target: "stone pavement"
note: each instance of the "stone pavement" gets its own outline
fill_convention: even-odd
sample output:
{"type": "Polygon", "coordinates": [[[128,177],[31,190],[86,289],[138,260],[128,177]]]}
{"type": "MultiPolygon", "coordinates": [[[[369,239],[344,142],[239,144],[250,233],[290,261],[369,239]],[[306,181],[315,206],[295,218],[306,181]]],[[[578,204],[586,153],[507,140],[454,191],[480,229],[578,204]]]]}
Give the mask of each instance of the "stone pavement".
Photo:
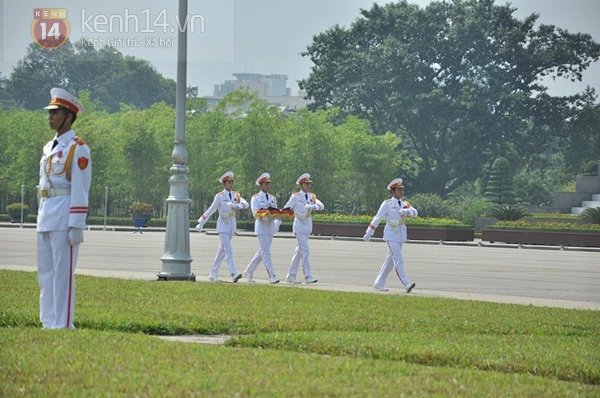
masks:
{"type": "MultiPolygon", "coordinates": [[[[600,250],[596,249],[506,245],[481,242],[449,243],[413,241],[405,244],[403,251],[407,275],[418,284],[410,296],[439,297],[553,307],[600,310],[600,250]]],[[[378,292],[371,287],[388,248],[380,239],[366,242],[356,238],[313,237],[310,242],[312,272],[319,282],[313,285],[292,285],[282,282],[272,288],[293,288],[318,289],[379,294],[406,294],[395,273],[390,274],[387,285],[389,292],[378,292]]],[[[165,234],[164,229],[145,229],[143,234],[133,233],[133,228],[100,227],[94,226],[84,233],[85,240],[81,249],[76,273],[94,276],[154,280],[162,269],[160,258],[163,254],[165,234]]],[[[0,223],[0,269],[36,271],[36,233],[33,225],[26,225],[20,229],[18,224],[0,223]]],[[[207,275],[220,240],[213,229],[206,233],[190,232],[191,268],[198,282],[208,282],[207,275]]],[[[288,266],[295,247],[295,240],[291,233],[278,233],[272,247],[273,260],[279,279],[285,278],[288,266]]],[[[252,233],[242,231],[233,239],[234,259],[239,272],[243,270],[258,248],[258,242],[252,233]]],[[[266,270],[260,265],[254,276],[258,284],[267,284],[266,270]]],[[[225,279],[228,267],[223,262],[220,276],[225,279]]]]}

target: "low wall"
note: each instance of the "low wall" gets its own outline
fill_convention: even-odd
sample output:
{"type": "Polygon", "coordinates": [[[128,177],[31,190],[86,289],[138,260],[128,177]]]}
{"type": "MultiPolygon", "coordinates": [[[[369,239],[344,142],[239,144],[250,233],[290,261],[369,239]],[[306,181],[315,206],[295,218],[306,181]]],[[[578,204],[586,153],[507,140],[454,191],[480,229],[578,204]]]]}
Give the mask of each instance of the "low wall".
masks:
{"type": "MultiPolygon", "coordinates": [[[[576,176],[576,192],[583,194],[600,194],[600,176],[576,176]]],[[[584,200],[589,200],[588,198],[584,200]]]]}
{"type": "Polygon", "coordinates": [[[592,193],[566,192],[555,192],[553,201],[556,212],[561,213],[566,213],[571,214],[571,207],[580,207],[582,202],[583,201],[587,201],[592,199],[592,193]]]}

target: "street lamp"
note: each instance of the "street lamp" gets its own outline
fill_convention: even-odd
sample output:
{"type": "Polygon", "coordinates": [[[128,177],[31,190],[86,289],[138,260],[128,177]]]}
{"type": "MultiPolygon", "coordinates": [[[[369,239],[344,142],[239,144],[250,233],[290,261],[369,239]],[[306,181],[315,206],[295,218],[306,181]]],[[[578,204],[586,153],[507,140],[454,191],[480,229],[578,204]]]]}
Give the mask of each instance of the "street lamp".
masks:
{"type": "Polygon", "coordinates": [[[22,184],[21,189],[21,212],[20,219],[21,223],[20,224],[20,228],[23,228],[24,218],[24,184],[22,184]]]}
{"type": "Polygon", "coordinates": [[[105,186],[105,196],[104,215],[104,226],[103,230],[106,231],[107,223],[107,219],[108,201],[108,186],[105,186]]]}
{"type": "MultiPolygon", "coordinates": [[[[174,147],[172,154],[173,164],[170,170],[173,174],[169,180],[170,188],[169,198],[167,198],[168,210],[164,252],[161,258],[162,264],[162,271],[157,274],[159,280],[182,280],[195,281],[196,277],[191,271],[191,265],[189,229],[189,186],[187,161],[188,157],[185,145],[186,89],[187,57],[187,26],[178,31],[177,65],[176,106],[176,127],[174,147]]],[[[187,18],[188,10],[188,0],[179,0],[179,18],[187,18]]]]}

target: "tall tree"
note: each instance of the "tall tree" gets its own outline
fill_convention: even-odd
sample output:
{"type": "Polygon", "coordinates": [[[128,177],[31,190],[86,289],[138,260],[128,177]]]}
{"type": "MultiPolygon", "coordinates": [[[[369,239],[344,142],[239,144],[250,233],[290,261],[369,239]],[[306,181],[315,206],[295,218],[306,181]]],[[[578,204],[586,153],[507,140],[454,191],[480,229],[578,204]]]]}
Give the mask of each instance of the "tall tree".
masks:
{"type": "Polygon", "coordinates": [[[129,56],[124,56],[114,48],[106,46],[97,50],[93,47],[82,45],[80,41],[73,45],[68,41],[57,50],[46,50],[33,43],[29,45],[26,55],[13,70],[7,83],[7,92],[26,109],[38,109],[47,105],[49,92],[52,87],[62,87],[74,93],[84,90],[89,90],[92,100],[101,102],[110,112],[118,112],[122,103],[145,109],[156,103],[163,101],[171,105],[175,105],[175,82],[160,75],[148,61],[129,56]]]}
{"type": "Polygon", "coordinates": [[[563,151],[569,169],[577,173],[581,173],[585,164],[589,161],[600,161],[600,104],[596,104],[585,108],[577,118],[573,120],[564,141],[563,151]]]}
{"type": "Polygon", "coordinates": [[[70,84],[69,70],[72,66],[69,63],[74,53],[74,48],[68,40],[64,45],[54,50],[43,49],[33,42],[28,47],[25,57],[17,63],[10,76],[6,86],[7,92],[16,102],[28,109],[41,109],[48,104],[51,87],[62,87],[72,92],[73,88],[70,84]]]}
{"type": "Polygon", "coordinates": [[[434,1],[423,9],[404,0],[382,6],[375,4],[348,28],[336,26],[314,37],[313,42],[303,54],[314,63],[310,75],[298,84],[314,101],[313,108],[339,107],[345,112],[369,120],[376,134],[392,131],[402,137],[414,160],[419,162],[417,189],[445,196],[466,181],[475,179],[497,157],[507,151],[507,145],[518,149],[521,156],[543,151],[553,135],[559,134],[566,120],[576,114],[579,109],[596,98],[592,89],[573,96],[551,97],[541,79],[550,76],[581,80],[581,72],[600,57],[600,46],[588,34],[575,34],[551,25],[535,25],[539,15],[533,14],[521,21],[513,16],[515,9],[509,5],[495,5],[493,0],[470,0],[434,1]]]}

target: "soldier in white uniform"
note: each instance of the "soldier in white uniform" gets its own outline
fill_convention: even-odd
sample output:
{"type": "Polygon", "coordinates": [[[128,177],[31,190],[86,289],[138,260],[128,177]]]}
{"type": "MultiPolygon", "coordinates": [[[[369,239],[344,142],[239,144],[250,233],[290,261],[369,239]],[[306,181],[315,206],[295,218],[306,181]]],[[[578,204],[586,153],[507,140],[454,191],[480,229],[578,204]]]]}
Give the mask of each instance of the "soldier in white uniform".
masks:
{"type": "Polygon", "coordinates": [[[77,116],[84,110],[75,97],[63,89],[53,88],[51,92],[51,102],[46,108],[49,113],[49,127],[56,132],[55,137],[44,146],[40,166],[40,176],[38,188],[39,206],[37,220],[37,236],[38,276],[40,288],[40,319],[44,328],[57,329],[74,328],[74,313],[75,287],[74,274],[78,256],[79,246],[83,241],[83,231],[86,227],[86,218],[88,211],[88,199],[92,173],[92,168],[89,147],[77,137],[71,127],[77,116]]]}
{"type": "Polygon", "coordinates": [[[211,205],[206,211],[198,220],[197,230],[201,231],[204,225],[210,216],[218,210],[219,214],[217,221],[217,231],[221,241],[209,275],[209,281],[214,282],[221,282],[222,280],[218,277],[218,273],[221,262],[225,259],[228,265],[230,274],[235,284],[242,276],[236,269],[233,259],[233,253],[231,243],[232,236],[236,231],[236,211],[249,208],[249,206],[246,200],[240,196],[238,192],[232,190],[234,183],[234,172],[228,171],[220,177],[219,181],[225,186],[224,190],[216,194],[211,205]]]}
{"type": "Polygon", "coordinates": [[[369,241],[373,235],[382,218],[386,218],[386,224],[384,228],[383,239],[388,244],[388,252],[373,286],[376,289],[382,291],[388,291],[385,285],[388,276],[391,270],[395,268],[397,275],[408,293],[417,285],[410,281],[405,272],[402,255],[402,245],[407,239],[407,232],[405,221],[407,217],[414,217],[418,216],[417,210],[411,206],[408,201],[403,200],[404,192],[403,179],[397,178],[388,184],[387,188],[391,192],[392,198],[385,200],[381,205],[376,215],[371,222],[363,238],[365,241],[369,241]]]}
{"type": "Polygon", "coordinates": [[[253,275],[258,265],[263,260],[269,277],[269,283],[275,284],[280,282],[275,273],[272,262],[271,253],[271,247],[274,234],[278,231],[281,220],[269,214],[264,214],[264,210],[278,209],[277,200],[273,194],[269,194],[272,181],[269,173],[263,173],[256,181],[256,185],[261,186],[261,191],[253,196],[251,202],[251,207],[255,220],[255,233],[258,238],[260,247],[244,271],[244,275],[248,280],[249,283],[254,283],[253,275]]]}
{"type": "Polygon", "coordinates": [[[293,193],[284,208],[293,210],[294,214],[293,231],[297,239],[297,245],[290,264],[286,281],[293,284],[301,283],[296,278],[300,261],[302,259],[304,277],[306,283],[316,283],[317,279],[312,276],[309,261],[309,237],[312,231],[312,219],[311,215],[312,211],[322,211],[324,207],[323,203],[317,199],[316,195],[310,191],[312,181],[309,174],[305,173],[300,176],[296,182],[301,188],[300,192],[293,193]]]}

